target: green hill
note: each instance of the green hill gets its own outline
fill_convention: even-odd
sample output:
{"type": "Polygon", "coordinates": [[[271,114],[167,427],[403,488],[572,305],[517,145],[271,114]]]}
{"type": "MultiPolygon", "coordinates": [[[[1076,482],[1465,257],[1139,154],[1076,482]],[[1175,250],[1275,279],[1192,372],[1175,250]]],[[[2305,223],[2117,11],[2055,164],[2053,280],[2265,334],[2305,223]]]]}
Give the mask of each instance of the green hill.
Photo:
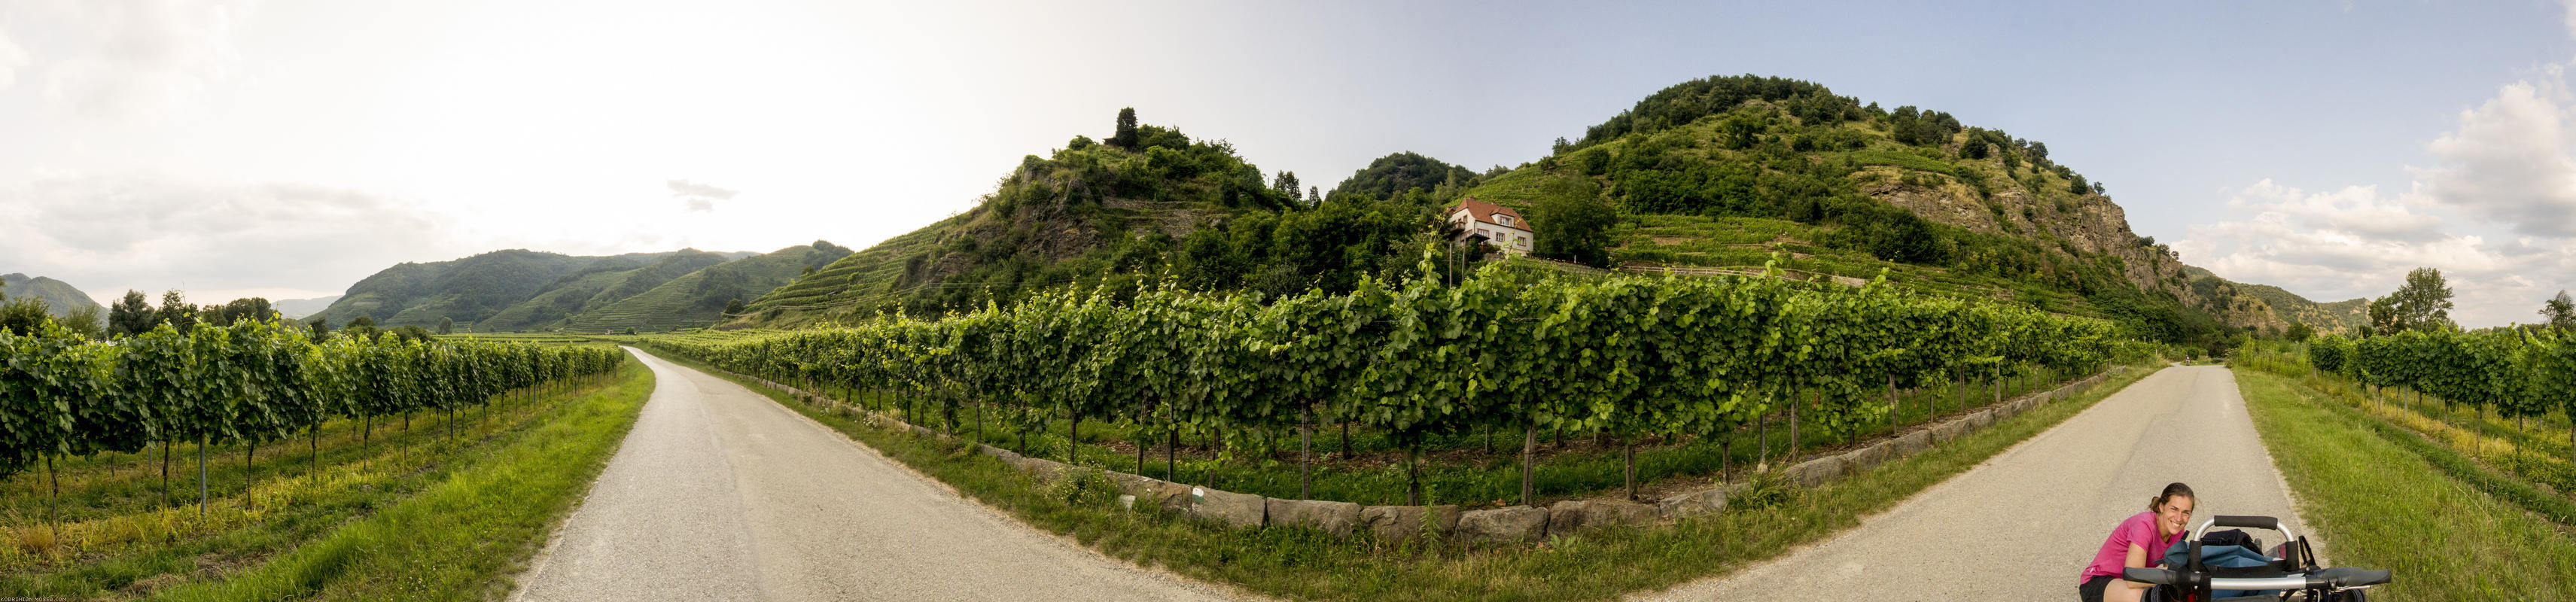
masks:
{"type": "Polygon", "coordinates": [[[2169,341],[2206,341],[2224,335],[2224,326],[2260,327],[2279,323],[2258,300],[2212,299],[2189,284],[2182,265],[2166,247],[2134,234],[2105,187],[2048,158],[2046,145],[1963,124],[1949,114],[1906,106],[1890,111],[1797,80],[1742,76],[1706,78],[1666,88],[1533,163],[1485,178],[1462,194],[1515,208],[1529,216],[1543,241],[1550,233],[1543,201],[1555,197],[1615,206],[1620,216],[1608,249],[1612,264],[1726,267],[1759,266],[1777,253],[1789,269],[1859,278],[1887,269],[1893,279],[1937,293],[2014,298],[2054,311],[2113,318],[2144,336],[2169,341]]]}
{"type": "Polygon", "coordinates": [[[1549,210],[1615,212],[1600,256],[1609,267],[1758,267],[1776,257],[1791,271],[1866,279],[1886,270],[1894,280],[1937,294],[2016,299],[2047,310],[2115,319],[2145,338],[2209,344],[2242,329],[2276,329],[2284,324],[2256,288],[2195,285],[2170,248],[2134,233],[2106,187],[2049,158],[2045,144],[1963,124],[1950,114],[1908,106],[1887,110],[1796,79],[1741,76],[1698,79],[1659,91],[1533,162],[1481,174],[1414,153],[1390,154],[1359,170],[1318,203],[1272,181],[1224,144],[1193,141],[1173,130],[1146,126],[1119,145],[1079,138],[1047,157],[1028,156],[974,209],[868,248],[754,301],[731,325],[785,327],[900,308],[917,314],[973,307],[1044,286],[1129,286],[1166,277],[1195,288],[1279,292],[1345,286],[1361,273],[1408,270],[1424,242],[1443,240],[1439,210],[1469,196],[1516,208],[1533,222],[1543,254],[1577,236],[1553,236],[1549,210]]]}
{"type": "Polygon", "coordinates": [[[274,301],[272,307],[287,319],[300,319],[319,312],[327,308],[341,297],[339,294],[309,299],[293,299],[274,301]]]}
{"type": "Polygon", "coordinates": [[[631,327],[639,331],[663,331],[687,327],[703,327],[718,321],[729,302],[756,298],[852,253],[849,249],[818,240],[813,244],[788,247],[770,253],[708,266],[668,280],[653,287],[572,316],[553,325],[552,329],[576,332],[621,332],[631,327]]]}
{"type": "Polygon", "coordinates": [[[22,273],[0,274],[0,293],[11,299],[38,298],[45,302],[50,314],[59,318],[68,317],[85,310],[93,312],[92,317],[104,317],[105,309],[86,293],[62,281],[42,276],[30,277],[22,273]]]}
{"type": "Polygon", "coordinates": [[[2323,303],[2313,301],[2275,286],[2232,282],[2200,268],[2191,267],[2189,273],[2196,287],[2225,287],[2260,300],[2278,316],[2284,325],[2294,322],[2307,324],[2320,332],[2352,333],[2354,328],[2368,323],[2367,312],[2368,298],[2359,298],[2323,303]]]}
{"type": "Polygon", "coordinates": [[[351,286],[341,298],[306,321],[326,320],[336,328],[363,314],[386,328],[404,325],[435,327],[443,318],[452,320],[461,327],[480,322],[557,287],[577,284],[581,280],[565,278],[606,262],[611,270],[632,270],[677,252],[628,254],[613,256],[571,256],[554,253],[514,249],[490,252],[450,261],[399,264],[370,276],[351,286]]]}
{"type": "Polygon", "coordinates": [[[730,261],[726,256],[692,249],[684,249],[640,265],[631,260],[617,259],[605,260],[559,278],[542,292],[474,324],[475,331],[504,332],[542,328],[580,314],[606,307],[698,270],[730,261]]]}
{"type": "Polygon", "coordinates": [[[1006,302],[1031,289],[1059,286],[1133,287],[1169,278],[1190,287],[1288,292],[1349,287],[1360,274],[1410,266],[1423,241],[1436,240],[1434,207],[1425,196],[1314,203],[1288,173],[1270,179],[1223,141],[1194,140],[1176,130],[1144,124],[1102,143],[1080,135],[1048,156],[1027,155],[977,207],[839,259],[815,273],[750,301],[747,313],[728,324],[790,327],[822,320],[849,319],[900,309],[919,315],[1006,302]]]}

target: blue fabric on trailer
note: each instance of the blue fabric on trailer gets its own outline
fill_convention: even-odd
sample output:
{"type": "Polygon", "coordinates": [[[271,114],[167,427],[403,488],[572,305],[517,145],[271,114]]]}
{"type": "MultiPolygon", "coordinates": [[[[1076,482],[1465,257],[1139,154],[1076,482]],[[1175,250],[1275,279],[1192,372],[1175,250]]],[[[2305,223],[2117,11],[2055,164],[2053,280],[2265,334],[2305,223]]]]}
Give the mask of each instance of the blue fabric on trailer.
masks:
{"type": "MultiPolygon", "coordinates": [[[[2202,562],[2206,567],[2247,568],[2271,566],[2276,560],[2246,547],[2233,545],[2217,546],[2204,545],[2202,549],[2202,562]]],[[[2178,570],[2188,565],[2191,540],[2186,539],[2171,546],[2164,557],[2164,568],[2178,570]]],[[[2212,590],[2212,598],[2223,598],[2257,596],[2278,596],[2281,590],[2212,590]]]]}

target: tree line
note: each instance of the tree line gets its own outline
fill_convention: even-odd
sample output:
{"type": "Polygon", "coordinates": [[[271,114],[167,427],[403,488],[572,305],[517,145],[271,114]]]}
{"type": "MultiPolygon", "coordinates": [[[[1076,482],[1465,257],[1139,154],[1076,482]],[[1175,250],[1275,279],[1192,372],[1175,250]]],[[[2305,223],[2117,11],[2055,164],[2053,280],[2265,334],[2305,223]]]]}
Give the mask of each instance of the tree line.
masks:
{"type": "Polygon", "coordinates": [[[1522,430],[1523,501],[1527,504],[1538,430],[1599,430],[1629,443],[1642,436],[1705,436],[1732,431],[1785,411],[1792,434],[1803,423],[1846,435],[1893,413],[1894,391],[1948,378],[1997,377],[2025,367],[2065,374],[2091,371],[2129,344],[2108,321],[2044,313],[2017,306],[1915,295],[1882,282],[1859,288],[1787,282],[1776,278],[1688,278],[1623,275],[1584,280],[1493,265],[1453,284],[1424,264],[1407,280],[1362,279],[1345,294],[1315,290],[1283,298],[1199,292],[1168,284],[1123,296],[1092,291],[1046,290],[1017,304],[926,320],[892,317],[848,327],[760,335],[721,341],[658,338],[647,344],[734,371],[814,387],[867,393],[919,424],[931,413],[957,433],[959,412],[973,410],[977,439],[988,416],[1021,439],[1055,419],[1066,419],[1072,442],[1086,419],[1133,425],[1140,473],[1150,438],[1177,441],[1185,433],[1231,442],[1294,431],[1301,444],[1301,483],[1311,471],[1311,436],[1317,424],[1355,424],[1381,430],[1406,450],[1409,498],[1421,495],[1415,467],[1428,437],[1487,425],[1522,430]]]}

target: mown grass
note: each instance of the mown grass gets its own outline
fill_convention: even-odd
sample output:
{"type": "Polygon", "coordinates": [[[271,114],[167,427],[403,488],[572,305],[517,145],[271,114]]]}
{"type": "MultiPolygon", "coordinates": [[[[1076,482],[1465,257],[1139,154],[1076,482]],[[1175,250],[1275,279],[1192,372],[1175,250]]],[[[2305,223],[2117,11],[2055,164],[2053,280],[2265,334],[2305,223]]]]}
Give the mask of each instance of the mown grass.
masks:
{"type": "MultiPolygon", "coordinates": [[[[1476,546],[1425,538],[1393,543],[1363,533],[1343,540],[1304,528],[1236,530],[1191,521],[1151,508],[1122,512],[1107,501],[1115,496],[1104,479],[1077,479],[1046,485],[972,449],[965,440],[916,436],[889,416],[844,405],[812,405],[746,378],[711,370],[952,486],[965,495],[1010,513],[1038,529],[1067,535],[1102,554],[1268,595],[1319,600],[1538,600],[1607,599],[1722,574],[1784,554],[1794,546],[1831,536],[2060,422],[2148,374],[2157,361],[2124,371],[2087,393],[2051,403],[1918,455],[1870,469],[1815,490],[1774,487],[1719,514],[1660,527],[1606,529],[1532,545],[1476,546]]],[[[678,364],[706,369],[687,358],[665,356],[678,364]]]]}
{"type": "MultiPolygon", "coordinates": [[[[200,518],[194,499],[194,446],[181,443],[173,453],[172,496],[162,497],[158,449],[138,454],[104,454],[63,463],[62,537],[41,548],[28,545],[55,532],[45,521],[48,491],[42,474],[12,478],[0,491],[0,524],[7,525],[8,540],[0,543],[0,596],[51,596],[72,599],[128,599],[191,592],[186,599],[227,599],[205,585],[257,574],[288,558],[308,558],[300,583],[331,587],[343,582],[398,582],[441,573],[416,567],[354,572],[351,568],[409,547],[452,538],[473,538],[480,545],[528,546],[528,541],[499,538],[494,531],[451,530],[435,524],[400,530],[401,543],[327,549],[324,543],[348,539],[342,532],[390,515],[466,478],[487,479],[496,467],[488,458],[525,445],[572,417],[586,416],[601,405],[600,388],[650,390],[650,372],[632,363],[612,378],[526,397],[504,397],[489,411],[460,411],[452,436],[440,417],[424,415],[410,422],[378,420],[369,436],[365,424],[342,420],[326,425],[318,439],[264,445],[246,472],[238,446],[216,446],[208,456],[210,499],[206,515],[200,518]]],[[[482,571],[487,581],[503,573],[486,570],[496,558],[510,564],[526,557],[480,547],[413,559],[414,563],[482,571]]],[[[312,597],[314,590],[290,589],[291,594],[246,596],[252,599],[312,597]]],[[[524,481],[512,485],[523,491],[541,491],[543,483],[524,481]]],[[[512,504],[538,498],[506,493],[512,504]]],[[[359,595],[349,599],[382,599],[387,596],[359,595]]],[[[586,474],[573,482],[586,486],[586,474]]]]}
{"type": "Polygon", "coordinates": [[[2454,450],[2430,445],[2405,445],[2405,438],[2415,435],[2386,429],[2383,422],[2290,377],[2257,370],[2237,370],[2237,379],[2252,418],[2290,488],[2297,492],[2302,513],[2329,544],[2327,551],[2335,565],[2392,570],[2393,582],[2373,589],[2376,598],[2404,600],[2576,600],[2576,541],[2566,529],[2484,489],[2479,484],[2455,478],[2440,464],[2467,465],[2454,450]]]}
{"type": "Polygon", "coordinates": [[[510,579],[543,544],[551,528],[579,501],[633,425],[656,383],[641,362],[628,362],[609,385],[577,401],[559,406],[554,415],[524,430],[459,456],[455,476],[255,569],[215,582],[194,583],[169,591],[163,600],[230,601],[293,599],[336,600],[484,600],[505,597],[513,585],[510,579]]]}

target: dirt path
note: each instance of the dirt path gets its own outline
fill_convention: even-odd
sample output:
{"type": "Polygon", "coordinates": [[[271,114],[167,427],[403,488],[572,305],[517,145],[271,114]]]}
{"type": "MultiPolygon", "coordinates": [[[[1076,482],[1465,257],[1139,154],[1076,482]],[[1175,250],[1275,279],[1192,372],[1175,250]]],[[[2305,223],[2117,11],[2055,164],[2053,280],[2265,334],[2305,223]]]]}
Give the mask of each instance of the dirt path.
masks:
{"type": "MultiPolygon", "coordinates": [[[[2075,598],[2078,574],[2120,520],[2145,510],[2148,500],[2168,482],[2185,481],[2201,495],[2193,522],[2220,514],[2276,516],[2326,550],[2295,512],[2281,480],[2246,413],[2231,372],[2221,366],[2171,367],[2141,380],[2086,411],[1964,473],[1928,489],[1847,533],[1724,577],[1700,581],[1636,598],[1654,600],[2058,600],[2075,598]]],[[[2272,532],[2252,532],[2269,545],[2280,538],[2272,532]]]]}
{"type": "Polygon", "coordinates": [[[582,503],[519,581],[513,600],[1157,600],[1227,599],[1235,594],[1105,557],[1002,516],[738,385],[631,349],[655,374],[658,384],[636,425],[582,503]]]}

